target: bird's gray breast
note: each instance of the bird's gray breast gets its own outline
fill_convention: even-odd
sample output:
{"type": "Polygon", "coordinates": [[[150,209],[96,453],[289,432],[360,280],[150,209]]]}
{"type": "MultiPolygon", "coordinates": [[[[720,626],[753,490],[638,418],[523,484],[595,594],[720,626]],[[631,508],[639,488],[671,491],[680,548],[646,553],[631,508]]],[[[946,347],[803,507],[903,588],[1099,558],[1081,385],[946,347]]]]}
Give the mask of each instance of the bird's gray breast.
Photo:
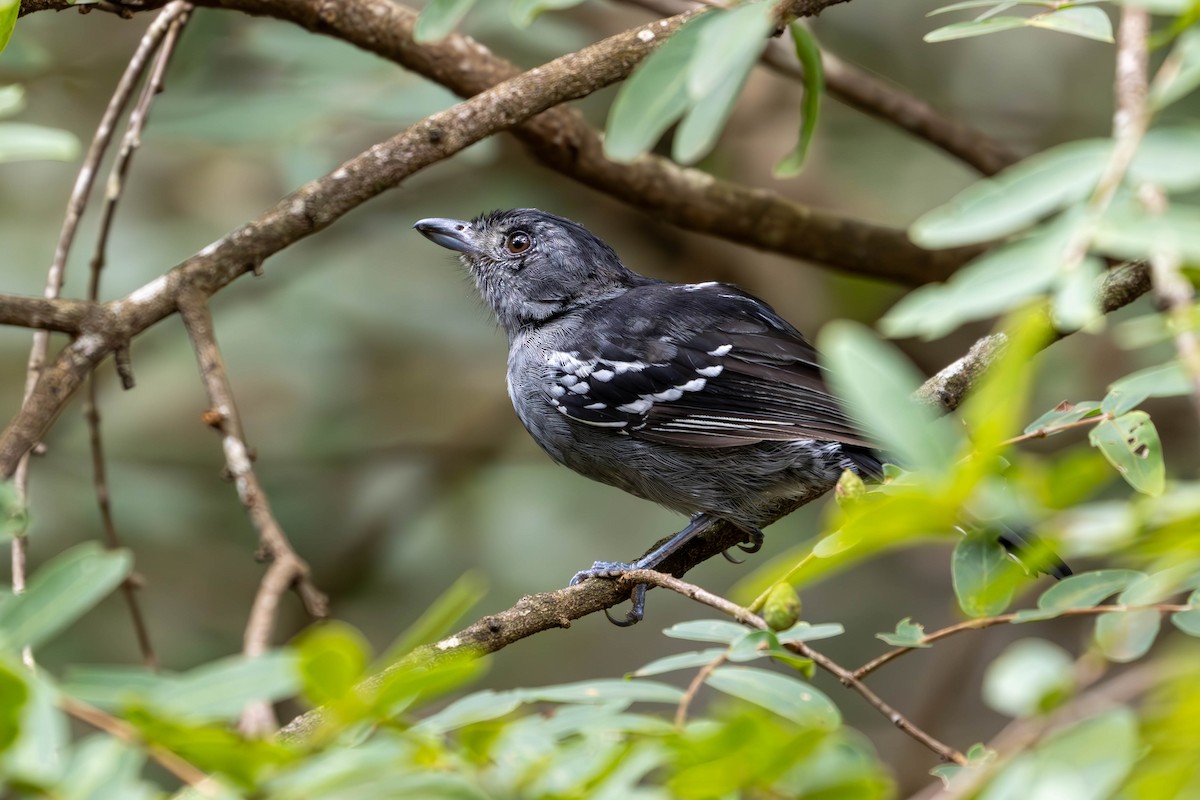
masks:
{"type": "Polygon", "coordinates": [[[551,356],[558,348],[554,345],[567,336],[573,326],[568,322],[559,325],[520,330],[511,338],[507,369],[507,386],[510,399],[521,422],[543,449],[557,462],[566,464],[566,455],[572,444],[573,439],[569,423],[548,401],[545,388],[551,380],[554,371],[551,356]]]}

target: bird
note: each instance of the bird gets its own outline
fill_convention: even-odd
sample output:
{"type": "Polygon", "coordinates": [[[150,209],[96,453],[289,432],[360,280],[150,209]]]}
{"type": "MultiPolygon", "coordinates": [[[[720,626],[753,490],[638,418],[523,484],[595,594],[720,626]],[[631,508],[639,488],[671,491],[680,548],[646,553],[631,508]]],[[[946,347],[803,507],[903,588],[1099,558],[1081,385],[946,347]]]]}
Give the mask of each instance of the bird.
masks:
{"type": "MultiPolygon", "coordinates": [[[[846,469],[869,481],[882,480],[884,457],[827,385],[816,348],[766,302],[728,283],[712,281],[682,284],[641,275],[627,268],[610,246],[578,222],[529,207],[485,213],[471,220],[426,217],[412,226],[435,244],[456,252],[508,339],[507,389],[522,426],[554,461],[585,476],[689,516],[689,524],[658,547],[633,562],[599,561],[572,576],[571,586],[588,579],[615,579],[631,569],[653,569],[689,541],[723,520],[745,533],[744,551],[755,552],[763,545],[762,527],[832,489],[846,469]]],[[[631,592],[632,608],[618,625],[632,625],[644,617],[646,586],[638,586],[631,592]]],[[[1029,545],[1028,538],[1010,531],[999,538],[1011,551],[1029,545]]],[[[1060,578],[1071,572],[1055,555],[1045,569],[1060,578]]]]}

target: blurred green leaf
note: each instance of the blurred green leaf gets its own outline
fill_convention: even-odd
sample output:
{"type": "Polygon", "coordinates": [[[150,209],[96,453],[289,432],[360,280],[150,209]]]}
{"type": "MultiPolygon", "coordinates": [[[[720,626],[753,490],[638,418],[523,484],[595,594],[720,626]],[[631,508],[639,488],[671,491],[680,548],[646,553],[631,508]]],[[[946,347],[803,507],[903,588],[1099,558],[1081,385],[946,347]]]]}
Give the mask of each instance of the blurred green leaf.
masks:
{"type": "Polygon", "coordinates": [[[1021,231],[1052,213],[1085,198],[1093,191],[1111,154],[1112,142],[1106,139],[1077,141],[1057,146],[1027,159],[1003,171],[993,178],[981,180],[963,191],[949,202],[923,215],[909,229],[910,238],[921,247],[936,249],[989,241],[1021,231]]]}
{"type": "Polygon", "coordinates": [[[71,749],[69,723],[57,706],[57,691],[42,674],[31,672],[15,662],[7,662],[5,667],[24,678],[28,694],[22,708],[19,723],[20,736],[6,751],[0,754],[0,776],[11,783],[24,783],[34,785],[51,785],[61,778],[71,749]]]}
{"type": "Polygon", "coordinates": [[[1171,623],[1180,630],[1192,636],[1200,637],[1200,588],[1192,592],[1188,598],[1187,603],[1191,608],[1185,611],[1174,612],[1171,617],[1171,623]]]}
{"type": "MultiPolygon", "coordinates": [[[[1000,449],[1025,417],[1025,410],[1036,373],[1036,354],[1051,341],[1051,334],[1042,315],[1035,313],[1018,313],[1005,320],[1003,325],[1006,343],[1000,355],[977,382],[973,390],[961,407],[961,414],[970,434],[975,456],[968,465],[978,473],[987,471],[989,462],[987,455],[1000,449]]],[[[968,478],[971,470],[965,468],[960,471],[960,481],[968,478]]]]}
{"type": "Polygon", "coordinates": [[[26,123],[1,123],[0,128],[0,161],[56,160],[67,161],[75,159],[78,155],[80,146],[77,138],[69,132],[26,123]]]}
{"type": "Polygon", "coordinates": [[[433,642],[453,630],[454,626],[483,598],[487,590],[486,581],[481,573],[472,571],[462,575],[422,613],[420,617],[402,634],[382,658],[383,665],[395,663],[421,645],[433,642]]]}
{"type": "Polygon", "coordinates": [[[1153,609],[1105,613],[1098,618],[1095,631],[1095,639],[1105,657],[1112,661],[1123,663],[1136,660],[1144,655],[1153,644],[1161,626],[1161,614],[1153,609]]]}
{"type": "Polygon", "coordinates": [[[1074,666],[1072,656],[1061,647],[1043,639],[1022,639],[1010,644],[986,669],[982,688],[984,701],[994,710],[1013,717],[1024,717],[1047,711],[1059,704],[1074,685],[1074,666]]]}
{"type": "Polygon", "coordinates": [[[524,700],[519,693],[486,690],[468,695],[453,702],[445,708],[415,724],[414,730],[438,734],[480,722],[499,718],[510,713],[523,704],[524,700]]]}
{"type": "Polygon", "coordinates": [[[18,738],[26,704],[29,698],[29,690],[25,681],[25,675],[28,671],[5,660],[0,660],[0,753],[6,751],[18,738]]]}
{"type": "Polygon", "coordinates": [[[924,641],[925,632],[922,624],[912,622],[910,617],[906,617],[897,623],[895,630],[891,633],[877,633],[875,637],[894,647],[919,648],[927,648],[933,646],[924,641]]]}
{"type": "Polygon", "coordinates": [[[661,674],[682,669],[690,669],[711,663],[728,652],[726,648],[711,648],[700,651],[694,651],[670,655],[654,660],[631,673],[631,677],[644,677],[661,674]]]}
{"type": "Polygon", "coordinates": [[[1027,18],[1006,16],[958,22],[936,29],[926,34],[922,39],[928,43],[936,43],[978,36],[1026,27],[1028,23],[1027,18]]]}
{"type": "Polygon", "coordinates": [[[834,321],[823,328],[820,337],[820,349],[824,354],[830,382],[840,397],[846,401],[851,413],[884,448],[905,466],[932,476],[944,475],[953,465],[957,443],[955,433],[929,409],[912,400],[911,395],[922,383],[921,377],[899,350],[881,341],[866,327],[847,321],[834,321]]]}
{"type": "Polygon", "coordinates": [[[1148,414],[1141,411],[1135,411],[1110,420],[1103,420],[1089,431],[1089,441],[1096,446],[1134,489],[1152,496],[1162,495],[1165,484],[1165,469],[1161,444],[1156,430],[1148,414]]]}
{"type": "Polygon", "coordinates": [[[1061,331],[1068,332],[1081,329],[1099,320],[1102,316],[1096,291],[1096,284],[1104,270],[1104,264],[1100,259],[1089,256],[1084,258],[1072,269],[1060,273],[1052,301],[1052,314],[1056,327],[1061,331]]]}
{"type": "Polygon", "coordinates": [[[1191,381],[1183,365],[1178,360],[1137,371],[1117,380],[1110,385],[1108,393],[1102,402],[1101,408],[1105,413],[1120,416],[1134,409],[1149,397],[1167,397],[1189,395],[1193,389],[1191,381]]]}
{"type": "Polygon", "coordinates": [[[931,339],[943,336],[967,321],[989,317],[1012,310],[1047,292],[1054,284],[1061,267],[1065,250],[1077,230],[1082,216],[1068,212],[1054,221],[1015,241],[993,248],[958,271],[945,283],[922,286],[905,296],[891,308],[880,322],[880,328],[890,337],[915,336],[931,339]]]}
{"type": "Polygon", "coordinates": [[[74,622],[119,585],[129,573],[132,565],[132,556],[125,550],[106,550],[97,543],[84,543],[65,551],[37,570],[29,581],[26,592],[10,598],[0,606],[0,650],[16,651],[26,646],[36,647],[74,622]]]}
{"type": "Polygon", "coordinates": [[[605,130],[604,145],[605,155],[612,160],[626,162],[631,161],[651,149],[668,127],[677,121],[691,104],[687,91],[688,71],[703,31],[718,15],[710,12],[689,20],[644,60],[622,85],[610,111],[605,130]]]}
{"type": "Polygon", "coordinates": [[[1053,585],[1038,598],[1037,609],[1028,609],[1018,612],[1017,622],[1022,622],[1052,618],[1067,610],[1093,607],[1106,598],[1124,590],[1131,584],[1146,576],[1142,572],[1126,569],[1107,569],[1073,575],[1053,585]]]}
{"type": "Polygon", "coordinates": [[[1009,558],[1004,548],[991,535],[981,531],[974,531],[964,536],[955,547],[952,560],[952,573],[953,585],[960,607],[968,616],[975,617],[993,616],[1002,613],[1010,603],[1016,587],[1021,579],[1021,570],[1009,558]]]}
{"type": "Polygon", "coordinates": [[[364,636],[350,625],[332,620],[309,628],[295,643],[304,696],[314,705],[337,703],[351,697],[355,686],[364,677],[370,656],[369,646],[364,636]]]}
{"type": "Polygon", "coordinates": [[[256,657],[234,656],[214,661],[172,678],[150,692],[147,701],[159,712],[170,716],[177,721],[234,720],[249,702],[259,700],[274,701],[293,696],[299,692],[301,682],[296,654],[286,651],[275,651],[256,657]]]}
{"type": "Polygon", "coordinates": [[[415,24],[413,36],[415,41],[422,44],[437,41],[449,35],[458,25],[475,4],[475,0],[429,0],[428,4],[422,9],[415,24]]]}
{"type": "Polygon", "coordinates": [[[826,623],[813,625],[807,622],[801,621],[786,630],[779,632],[776,636],[779,642],[783,644],[813,641],[830,638],[842,635],[846,631],[841,623],[826,623]]]}
{"type": "Polygon", "coordinates": [[[803,23],[798,21],[792,23],[789,27],[797,57],[802,68],[804,93],[802,98],[800,130],[796,146],[787,156],[774,167],[773,173],[776,178],[786,178],[795,176],[802,170],[810,146],[815,134],[824,90],[824,68],[819,44],[809,28],[803,23]]]}
{"type": "Polygon", "coordinates": [[[1115,206],[1106,215],[1101,225],[1096,230],[1093,245],[1099,252],[1118,258],[1138,260],[1169,254],[1185,262],[1200,263],[1200,208],[1175,203],[1161,213],[1155,215],[1134,204],[1115,206]]]}
{"type": "Polygon", "coordinates": [[[1129,168],[1128,179],[1134,186],[1143,183],[1155,184],[1168,192],[1180,192],[1192,190],[1200,186],[1200,126],[1173,126],[1152,129],[1146,133],[1129,168]]]}
{"type": "Polygon", "coordinates": [[[766,46],[767,38],[774,24],[771,3],[744,3],[731,10],[711,14],[712,22],[701,30],[696,48],[687,69],[687,91],[692,106],[685,113],[673,141],[672,152],[675,161],[686,164],[693,163],[712,149],[754,65],[766,46]]]}
{"type": "Polygon", "coordinates": [[[823,694],[810,685],[792,677],[752,667],[718,667],[707,678],[706,683],[714,689],[758,705],[784,717],[803,727],[829,731],[836,730],[841,722],[840,714],[834,704],[823,694]]]}
{"type": "Polygon", "coordinates": [[[159,690],[171,680],[171,675],[153,671],[143,666],[105,666],[71,667],[62,686],[64,693],[106,710],[117,710],[136,703],[144,704],[146,698],[153,692],[159,690]]]}
{"type": "Polygon", "coordinates": [[[709,619],[678,623],[663,631],[666,636],[673,638],[705,642],[719,642],[725,644],[730,644],[745,637],[751,630],[737,623],[724,620],[715,620],[709,619]]]}
{"type": "Polygon", "coordinates": [[[161,794],[138,778],[145,757],[142,752],[117,738],[105,735],[94,735],[85,739],[73,749],[67,770],[57,788],[62,797],[72,800],[101,800],[120,797],[124,800],[152,800],[161,794]]]}
{"type": "Polygon", "coordinates": [[[0,117],[7,116],[20,111],[24,106],[24,100],[25,92],[22,86],[14,84],[0,87],[0,117]]]}
{"type": "Polygon", "coordinates": [[[1105,12],[1098,8],[1080,7],[1065,7],[1049,13],[1036,15],[1030,18],[1028,24],[1033,27],[1060,32],[1109,43],[1114,41],[1111,20],[1105,12]]]}
{"type": "Polygon", "coordinates": [[[1160,72],[1156,77],[1150,88],[1149,103],[1153,110],[1158,111],[1186,96],[1200,86],[1200,28],[1192,27],[1180,33],[1169,58],[1176,60],[1180,67],[1169,80],[1160,72]]]}
{"type": "Polygon", "coordinates": [[[1052,428],[1080,420],[1090,416],[1096,416],[1100,411],[1100,404],[1093,401],[1085,401],[1074,404],[1065,401],[1058,406],[1043,414],[1024,428],[1023,434],[1030,434],[1045,428],[1052,428]]]}
{"type": "Polygon", "coordinates": [[[618,700],[633,702],[677,703],[683,694],[677,687],[651,681],[600,679],[546,687],[519,690],[522,697],[526,702],[539,701],[545,702],[594,704],[618,700]]]}
{"type": "Polygon", "coordinates": [[[515,25],[523,28],[529,26],[539,15],[548,10],[560,10],[570,8],[580,4],[584,0],[513,0],[510,6],[510,15],[515,25]]]}
{"type": "Polygon", "coordinates": [[[18,18],[20,9],[20,0],[0,0],[0,53],[4,50],[10,40],[18,18]]]}

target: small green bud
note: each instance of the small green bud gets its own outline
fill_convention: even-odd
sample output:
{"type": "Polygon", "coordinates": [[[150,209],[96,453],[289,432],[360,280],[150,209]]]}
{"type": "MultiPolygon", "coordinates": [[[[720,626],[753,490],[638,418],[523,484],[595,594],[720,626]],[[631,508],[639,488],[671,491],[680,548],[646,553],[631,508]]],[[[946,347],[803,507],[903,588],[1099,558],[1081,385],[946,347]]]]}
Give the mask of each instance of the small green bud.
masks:
{"type": "Polygon", "coordinates": [[[836,485],[835,496],[840,507],[846,510],[864,497],[866,493],[865,482],[855,473],[847,468],[841,475],[836,485]]]}
{"type": "Polygon", "coordinates": [[[762,616],[769,628],[775,631],[782,631],[792,627],[798,621],[802,607],[800,598],[793,586],[787,583],[778,583],[771,589],[764,604],[762,616]]]}

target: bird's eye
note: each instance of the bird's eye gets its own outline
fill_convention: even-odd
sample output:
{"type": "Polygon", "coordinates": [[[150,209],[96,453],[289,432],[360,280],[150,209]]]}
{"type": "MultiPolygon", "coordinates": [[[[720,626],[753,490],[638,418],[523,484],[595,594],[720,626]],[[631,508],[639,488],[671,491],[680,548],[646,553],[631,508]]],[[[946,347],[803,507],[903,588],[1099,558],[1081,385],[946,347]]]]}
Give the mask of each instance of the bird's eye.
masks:
{"type": "Polygon", "coordinates": [[[513,254],[519,254],[528,250],[532,244],[532,237],[524,231],[516,231],[507,235],[505,245],[508,251],[513,254]]]}

